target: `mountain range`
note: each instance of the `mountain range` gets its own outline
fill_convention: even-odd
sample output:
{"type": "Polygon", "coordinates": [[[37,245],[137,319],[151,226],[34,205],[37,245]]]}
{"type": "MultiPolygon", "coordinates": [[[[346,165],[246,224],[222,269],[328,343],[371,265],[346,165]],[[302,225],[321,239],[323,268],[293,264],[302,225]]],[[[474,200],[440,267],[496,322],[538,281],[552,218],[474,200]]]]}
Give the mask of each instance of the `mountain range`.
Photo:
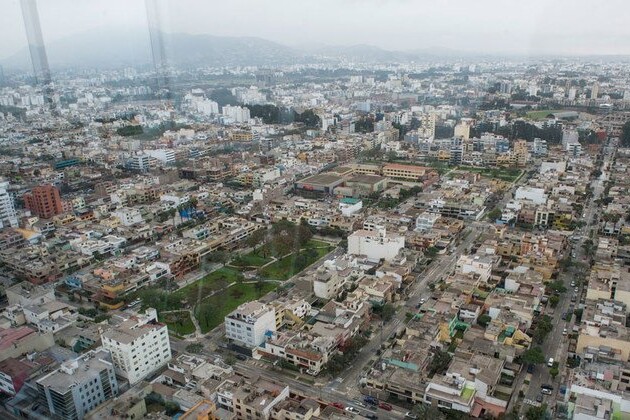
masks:
{"type": "MultiPolygon", "coordinates": [[[[181,67],[246,65],[264,65],[291,64],[335,60],[345,60],[365,62],[408,62],[430,58],[463,56],[470,55],[460,52],[440,49],[407,51],[392,51],[369,45],[291,47],[260,38],[252,37],[231,37],[207,35],[196,35],[180,33],[172,34],[163,33],[166,56],[171,64],[181,67]]],[[[139,66],[152,64],[152,57],[148,31],[117,30],[108,32],[92,31],[47,43],[47,52],[49,63],[52,69],[75,68],[118,68],[122,66],[139,66]]],[[[25,47],[12,56],[0,61],[1,65],[7,68],[30,69],[29,49],[25,47]]]]}

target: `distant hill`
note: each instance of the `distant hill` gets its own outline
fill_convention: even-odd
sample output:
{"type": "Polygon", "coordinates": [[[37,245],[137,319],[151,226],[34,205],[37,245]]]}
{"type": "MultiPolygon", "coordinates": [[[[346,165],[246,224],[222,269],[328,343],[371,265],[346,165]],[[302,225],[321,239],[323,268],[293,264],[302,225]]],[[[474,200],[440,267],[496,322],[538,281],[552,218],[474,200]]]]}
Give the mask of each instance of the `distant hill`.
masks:
{"type": "MultiPolygon", "coordinates": [[[[271,65],[344,60],[371,63],[405,62],[439,58],[471,57],[475,54],[440,48],[419,49],[411,51],[392,51],[370,45],[334,46],[317,45],[290,47],[264,39],[253,37],[232,37],[175,33],[177,34],[163,34],[167,59],[177,67],[200,66],[271,65]]],[[[152,58],[148,30],[93,30],[47,44],[47,52],[50,65],[54,71],[68,67],[91,68],[119,68],[123,66],[140,66],[152,64],[152,58]]],[[[30,69],[30,57],[27,47],[12,56],[0,61],[0,65],[9,68],[30,69]]]]}
{"type": "MultiPolygon", "coordinates": [[[[166,55],[169,61],[178,66],[195,66],[256,65],[294,63],[303,59],[302,55],[294,49],[263,39],[251,37],[226,37],[206,35],[174,34],[163,34],[165,43],[166,55]]],[[[67,67],[112,68],[131,65],[135,66],[152,64],[152,58],[148,31],[118,31],[103,33],[94,31],[51,42],[47,45],[47,54],[51,68],[56,69],[67,67]]],[[[30,68],[30,57],[27,47],[12,56],[0,62],[4,67],[25,69],[30,68]]]]}

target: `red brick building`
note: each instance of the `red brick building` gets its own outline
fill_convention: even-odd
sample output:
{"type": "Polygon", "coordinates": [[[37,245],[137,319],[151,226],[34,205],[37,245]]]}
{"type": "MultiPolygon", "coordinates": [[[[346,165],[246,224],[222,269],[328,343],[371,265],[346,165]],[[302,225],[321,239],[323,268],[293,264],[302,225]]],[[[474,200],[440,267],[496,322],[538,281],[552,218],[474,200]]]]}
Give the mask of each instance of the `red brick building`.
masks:
{"type": "Polygon", "coordinates": [[[31,193],[24,194],[25,207],[37,216],[44,219],[48,219],[58,214],[63,213],[63,207],[58,188],[51,185],[33,187],[31,193]]]}

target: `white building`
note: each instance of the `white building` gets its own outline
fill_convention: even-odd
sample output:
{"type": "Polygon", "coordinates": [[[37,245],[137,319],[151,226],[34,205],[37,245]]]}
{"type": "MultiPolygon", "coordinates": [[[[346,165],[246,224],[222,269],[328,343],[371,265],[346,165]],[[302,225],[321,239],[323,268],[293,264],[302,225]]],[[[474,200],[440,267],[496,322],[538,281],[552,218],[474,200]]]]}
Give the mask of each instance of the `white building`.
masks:
{"type": "Polygon", "coordinates": [[[434,213],[424,212],[417,216],[416,223],[416,231],[421,232],[426,232],[430,231],[438,220],[440,219],[441,215],[434,213]]]}
{"type": "Polygon", "coordinates": [[[252,301],[241,305],[225,317],[225,327],[226,337],[230,340],[248,347],[256,347],[265,341],[265,334],[269,331],[276,331],[276,318],[274,308],[266,305],[257,301],[252,301]]]}
{"type": "Polygon", "coordinates": [[[102,350],[88,352],[76,359],[63,362],[59,368],[47,374],[36,381],[36,386],[41,398],[45,401],[53,418],[73,419],[80,420],[84,418],[86,414],[104,402],[116,397],[119,391],[109,352],[102,350]]]}
{"type": "Polygon", "coordinates": [[[125,226],[131,226],[142,222],[143,220],[142,216],[139,210],[135,208],[124,207],[117,210],[111,214],[119,219],[121,223],[125,226]]]}
{"type": "Polygon", "coordinates": [[[126,163],[126,167],[131,170],[140,171],[144,172],[149,170],[150,166],[150,156],[146,155],[139,155],[133,156],[128,159],[126,163]]]}
{"type": "Polygon", "coordinates": [[[159,161],[164,164],[174,164],[176,159],[175,156],[175,152],[171,149],[159,149],[155,150],[145,150],[145,153],[150,156],[155,158],[159,161]]]}
{"type": "Polygon", "coordinates": [[[385,229],[375,231],[359,230],[352,233],[348,238],[348,253],[356,255],[365,255],[369,260],[376,262],[382,259],[389,261],[393,260],[398,254],[401,249],[405,247],[405,240],[404,236],[390,233],[387,233],[385,229]]]}
{"type": "Polygon", "coordinates": [[[526,187],[519,187],[516,191],[514,197],[515,200],[527,200],[531,201],[535,204],[545,204],[547,200],[547,196],[544,189],[540,188],[526,187]]]}
{"type": "Polygon", "coordinates": [[[433,140],[435,136],[435,132],[436,118],[435,114],[427,113],[423,113],[420,118],[420,126],[417,131],[418,133],[418,137],[424,139],[433,140]]]}
{"type": "Polygon", "coordinates": [[[251,118],[249,109],[245,107],[231,106],[227,105],[227,106],[222,107],[222,115],[227,118],[232,122],[239,123],[248,123],[251,118]]]}
{"type": "Polygon", "coordinates": [[[361,200],[351,199],[342,199],[339,204],[339,208],[341,212],[344,217],[350,217],[354,214],[358,213],[363,207],[363,203],[361,200]]]}
{"type": "Polygon", "coordinates": [[[131,386],[166,365],[171,358],[171,352],[167,326],[158,322],[156,309],[148,308],[144,315],[136,315],[124,321],[120,324],[106,331],[101,334],[102,345],[111,352],[113,361],[117,374],[127,379],[131,386]]]}
{"type": "Polygon", "coordinates": [[[9,182],[5,181],[0,182],[0,228],[7,227],[18,227],[18,223],[17,214],[15,210],[13,197],[8,193],[9,182]]]}

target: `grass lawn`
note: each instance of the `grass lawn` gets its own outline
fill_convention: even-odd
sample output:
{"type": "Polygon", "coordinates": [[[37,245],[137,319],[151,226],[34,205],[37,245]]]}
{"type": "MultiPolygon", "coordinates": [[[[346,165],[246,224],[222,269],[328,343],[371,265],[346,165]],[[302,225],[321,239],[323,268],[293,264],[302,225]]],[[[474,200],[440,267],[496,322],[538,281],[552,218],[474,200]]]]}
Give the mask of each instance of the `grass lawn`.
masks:
{"type": "Polygon", "coordinates": [[[478,173],[483,176],[503,180],[501,181],[514,182],[520,176],[522,172],[520,169],[512,168],[489,168],[466,166],[460,166],[456,169],[464,171],[478,173]]]}
{"type": "Polygon", "coordinates": [[[258,251],[252,251],[250,253],[236,257],[230,263],[231,265],[241,267],[255,266],[258,267],[268,263],[271,259],[263,257],[256,252],[258,251]]]}
{"type": "Polygon", "coordinates": [[[311,240],[307,245],[308,250],[295,254],[295,253],[277,261],[260,270],[259,273],[263,278],[278,280],[285,280],[300,272],[313,263],[334,249],[334,246],[328,246],[324,248],[319,247],[329,245],[322,242],[311,240]]]}
{"type": "Polygon", "coordinates": [[[228,267],[224,267],[212,272],[200,280],[188,285],[174,293],[175,296],[190,303],[197,302],[213,292],[222,289],[231,283],[239,280],[243,276],[240,272],[234,269],[228,267]]]}
{"type": "Polygon", "coordinates": [[[211,330],[224,321],[224,317],[239,305],[246,302],[254,300],[275,289],[277,285],[273,283],[264,283],[263,287],[260,292],[256,290],[255,284],[249,284],[239,283],[224,291],[216,295],[204,299],[202,303],[195,308],[195,315],[200,325],[201,331],[205,333],[211,330]]]}
{"type": "Polygon", "coordinates": [[[562,112],[562,110],[556,110],[550,110],[530,111],[526,113],[527,117],[533,120],[541,120],[546,119],[546,115],[552,114],[556,112],[562,112]]]}
{"type": "Polygon", "coordinates": [[[163,314],[160,314],[159,319],[162,322],[167,323],[169,331],[173,332],[181,336],[193,333],[195,329],[194,325],[191,319],[188,311],[180,311],[163,314]]]}

